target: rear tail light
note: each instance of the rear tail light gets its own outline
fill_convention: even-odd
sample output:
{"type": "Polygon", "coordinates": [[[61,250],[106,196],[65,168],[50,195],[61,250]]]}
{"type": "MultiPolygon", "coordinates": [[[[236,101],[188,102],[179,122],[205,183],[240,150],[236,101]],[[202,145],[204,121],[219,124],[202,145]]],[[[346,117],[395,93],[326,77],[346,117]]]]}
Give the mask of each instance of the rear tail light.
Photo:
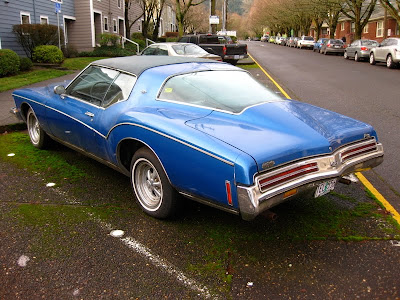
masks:
{"type": "Polygon", "coordinates": [[[331,47],[331,44],[327,44],[327,47],[331,47]]]}
{"type": "Polygon", "coordinates": [[[304,175],[316,172],[319,170],[318,166],[316,162],[310,163],[303,165],[294,167],[288,170],[282,171],[262,179],[259,181],[260,189],[263,191],[278,185],[283,184],[292,180],[300,177],[304,175]]]}
{"type": "Polygon", "coordinates": [[[371,152],[373,152],[377,150],[377,146],[375,140],[372,140],[372,141],[362,145],[358,146],[356,146],[340,154],[340,155],[342,162],[344,162],[357,156],[371,152]]]}
{"type": "Polygon", "coordinates": [[[227,198],[228,204],[232,206],[233,204],[232,200],[231,185],[230,181],[226,180],[225,183],[227,198]]]}
{"type": "Polygon", "coordinates": [[[225,45],[223,48],[223,55],[226,55],[227,49],[225,45]]]}

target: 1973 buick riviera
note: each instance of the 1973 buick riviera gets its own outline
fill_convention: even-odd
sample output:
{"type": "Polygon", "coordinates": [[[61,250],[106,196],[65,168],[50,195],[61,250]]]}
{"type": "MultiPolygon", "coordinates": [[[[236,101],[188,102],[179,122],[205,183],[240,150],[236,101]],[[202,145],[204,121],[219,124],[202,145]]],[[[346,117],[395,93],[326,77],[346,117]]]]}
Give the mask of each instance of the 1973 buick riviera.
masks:
{"type": "Polygon", "coordinates": [[[66,86],[50,86],[34,89],[16,90],[13,94],[16,106],[12,111],[26,122],[31,142],[35,147],[42,148],[52,139],[84,153],[112,167],[129,176],[137,202],[147,214],[159,218],[171,217],[183,199],[190,198],[239,215],[246,220],[251,220],[264,211],[286,200],[306,194],[317,197],[329,192],[342,177],[353,172],[375,167],[383,161],[383,149],[373,128],[369,125],[339,114],[301,102],[283,99],[253,79],[248,72],[228,64],[199,59],[139,56],[99,60],[91,64],[66,86]]]}

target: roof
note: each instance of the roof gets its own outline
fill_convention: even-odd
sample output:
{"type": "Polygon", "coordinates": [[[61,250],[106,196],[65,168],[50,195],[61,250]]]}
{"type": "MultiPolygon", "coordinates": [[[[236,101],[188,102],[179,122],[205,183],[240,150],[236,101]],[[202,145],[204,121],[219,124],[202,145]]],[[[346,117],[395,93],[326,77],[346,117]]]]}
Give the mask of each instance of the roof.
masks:
{"type": "Polygon", "coordinates": [[[161,56],[128,56],[126,57],[121,57],[113,58],[98,60],[92,63],[92,65],[98,65],[120,70],[128,72],[134,74],[138,76],[146,70],[155,67],[176,64],[196,62],[211,63],[221,63],[219,62],[215,62],[208,59],[195,58],[185,57],[161,56]]]}

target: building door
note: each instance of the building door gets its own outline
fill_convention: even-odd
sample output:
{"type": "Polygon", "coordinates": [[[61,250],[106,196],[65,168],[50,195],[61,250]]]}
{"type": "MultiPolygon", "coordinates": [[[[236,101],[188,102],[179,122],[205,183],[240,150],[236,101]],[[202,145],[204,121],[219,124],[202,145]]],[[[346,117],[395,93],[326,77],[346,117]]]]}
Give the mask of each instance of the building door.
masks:
{"type": "Polygon", "coordinates": [[[98,13],[94,12],[94,22],[95,40],[95,45],[97,46],[100,42],[100,40],[102,32],[102,17],[100,13],[98,13]]]}

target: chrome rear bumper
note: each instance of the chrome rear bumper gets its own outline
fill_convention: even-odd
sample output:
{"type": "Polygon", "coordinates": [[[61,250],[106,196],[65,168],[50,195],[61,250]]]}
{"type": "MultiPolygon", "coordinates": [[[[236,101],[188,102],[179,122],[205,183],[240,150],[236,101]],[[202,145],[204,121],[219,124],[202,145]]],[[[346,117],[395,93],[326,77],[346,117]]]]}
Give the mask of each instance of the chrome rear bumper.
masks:
{"type": "Polygon", "coordinates": [[[376,167],[383,162],[383,146],[380,144],[376,144],[377,150],[372,153],[359,156],[353,159],[342,162],[338,158],[343,151],[338,151],[331,155],[313,158],[300,162],[306,164],[312,162],[317,162],[319,167],[319,171],[315,173],[309,174],[262,192],[256,177],[253,186],[242,186],[238,185],[237,191],[240,214],[244,220],[252,220],[262,212],[287,200],[301,194],[315,190],[318,184],[329,179],[342,177],[351,173],[358,172],[376,167]],[[285,193],[296,188],[297,190],[295,194],[285,197],[285,193]]]}

